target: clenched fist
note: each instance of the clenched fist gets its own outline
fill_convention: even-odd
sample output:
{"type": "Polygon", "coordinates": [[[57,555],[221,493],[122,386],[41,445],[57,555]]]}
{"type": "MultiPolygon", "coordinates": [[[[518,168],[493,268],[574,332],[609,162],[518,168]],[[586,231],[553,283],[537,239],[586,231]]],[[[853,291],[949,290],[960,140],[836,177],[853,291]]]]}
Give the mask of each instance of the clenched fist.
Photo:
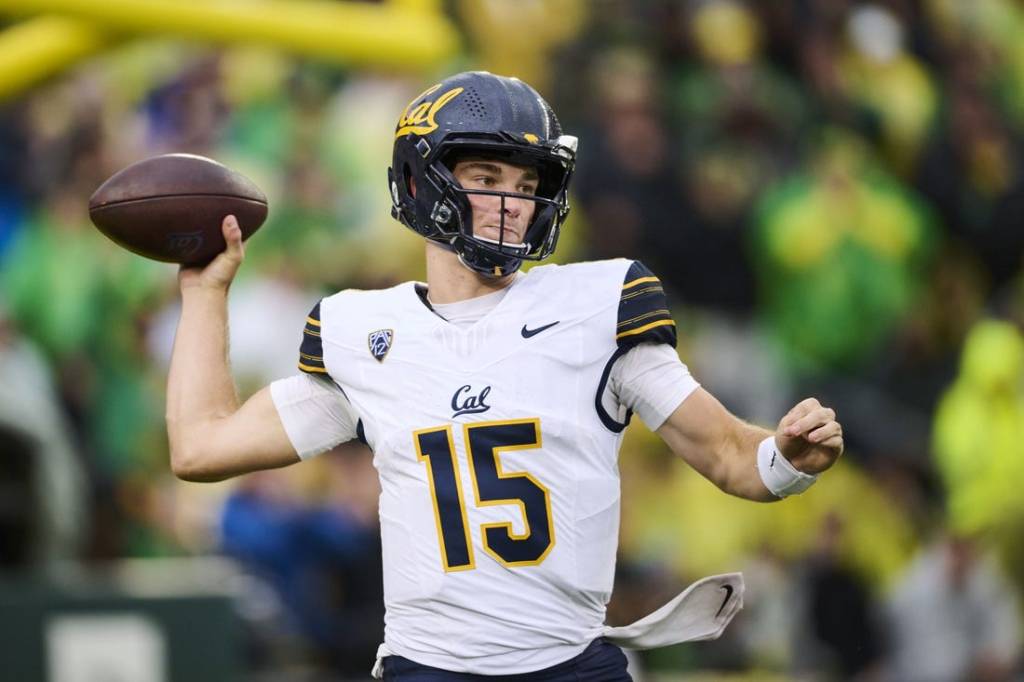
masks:
{"type": "Polygon", "coordinates": [[[831,467],[843,452],[844,445],[841,426],[833,409],[821,405],[817,399],[809,398],[800,402],[787,413],[780,421],[775,434],[775,440],[780,452],[799,470],[808,474],[817,474],[831,467]]]}

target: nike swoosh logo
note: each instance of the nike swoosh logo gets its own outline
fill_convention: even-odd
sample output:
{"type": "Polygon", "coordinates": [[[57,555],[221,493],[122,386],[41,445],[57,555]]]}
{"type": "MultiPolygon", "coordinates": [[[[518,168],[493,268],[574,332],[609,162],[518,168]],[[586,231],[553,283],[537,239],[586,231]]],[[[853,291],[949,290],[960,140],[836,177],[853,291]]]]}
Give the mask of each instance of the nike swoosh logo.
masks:
{"type": "Polygon", "coordinates": [[[728,603],[731,598],[733,594],[734,590],[733,586],[728,584],[720,586],[720,588],[726,591],[726,595],[718,611],[715,615],[715,618],[717,618],[728,603]]]}
{"type": "Polygon", "coordinates": [[[527,329],[526,325],[523,326],[521,332],[523,338],[530,338],[558,324],[561,321],[556,321],[546,325],[532,329],[527,329]]]}

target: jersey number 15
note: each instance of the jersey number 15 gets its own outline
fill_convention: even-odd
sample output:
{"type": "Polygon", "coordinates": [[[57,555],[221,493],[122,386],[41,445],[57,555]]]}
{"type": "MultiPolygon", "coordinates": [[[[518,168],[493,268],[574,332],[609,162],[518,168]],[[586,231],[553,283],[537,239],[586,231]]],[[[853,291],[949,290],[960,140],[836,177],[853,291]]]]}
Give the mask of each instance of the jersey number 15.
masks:
{"type": "MultiPolygon", "coordinates": [[[[549,489],[527,472],[504,473],[500,460],[500,452],[541,448],[541,436],[539,418],[507,421],[478,422],[462,425],[476,506],[519,505],[524,523],[524,532],[516,535],[511,522],[481,524],[482,549],[503,565],[509,567],[532,566],[542,563],[555,544],[549,489]]],[[[425,462],[433,502],[444,571],[475,569],[475,559],[454,444],[452,424],[418,431],[413,433],[419,461],[425,462]]]]}

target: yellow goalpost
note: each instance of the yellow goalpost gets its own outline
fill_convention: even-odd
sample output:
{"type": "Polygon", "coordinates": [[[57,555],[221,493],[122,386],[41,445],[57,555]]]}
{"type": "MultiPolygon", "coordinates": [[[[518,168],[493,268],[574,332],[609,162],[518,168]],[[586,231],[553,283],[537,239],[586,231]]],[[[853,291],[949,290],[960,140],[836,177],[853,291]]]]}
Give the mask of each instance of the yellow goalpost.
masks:
{"type": "Polygon", "coordinates": [[[455,28],[441,12],[437,0],[392,0],[375,4],[344,2],[336,0],[207,0],[203,3],[169,0],[0,0],[0,15],[26,19],[0,33],[0,99],[16,93],[99,50],[119,37],[158,36],[213,43],[263,45],[337,64],[409,71],[426,70],[453,56],[460,44],[455,28]]]}

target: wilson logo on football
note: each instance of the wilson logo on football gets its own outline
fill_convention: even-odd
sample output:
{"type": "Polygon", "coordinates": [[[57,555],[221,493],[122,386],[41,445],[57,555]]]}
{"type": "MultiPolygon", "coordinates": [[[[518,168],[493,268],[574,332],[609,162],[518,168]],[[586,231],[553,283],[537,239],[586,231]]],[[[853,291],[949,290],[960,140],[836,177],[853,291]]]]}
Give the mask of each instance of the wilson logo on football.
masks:
{"type": "Polygon", "coordinates": [[[169,251],[179,257],[186,258],[193,255],[201,248],[205,241],[203,233],[200,230],[195,232],[181,233],[176,233],[167,235],[167,240],[169,251]]]}
{"type": "Polygon", "coordinates": [[[397,138],[408,134],[421,135],[426,135],[438,128],[435,118],[439,111],[453,99],[463,92],[463,88],[459,87],[445,92],[432,102],[424,101],[413,108],[413,104],[430,95],[440,87],[439,83],[417,97],[409,104],[399,120],[395,136],[397,138]]]}

